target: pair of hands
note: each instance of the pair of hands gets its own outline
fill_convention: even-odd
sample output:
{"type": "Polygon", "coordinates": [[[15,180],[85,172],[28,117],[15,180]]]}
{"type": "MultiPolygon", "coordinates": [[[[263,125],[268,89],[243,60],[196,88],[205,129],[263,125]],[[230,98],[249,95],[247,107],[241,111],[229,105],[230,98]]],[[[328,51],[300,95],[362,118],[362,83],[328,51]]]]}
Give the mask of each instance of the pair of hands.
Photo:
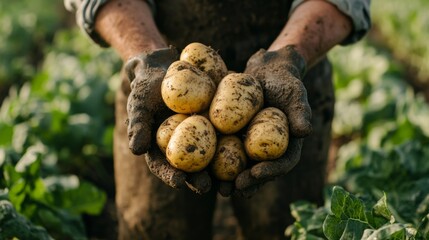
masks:
{"type": "MultiPolygon", "coordinates": [[[[269,51],[261,50],[256,53],[248,60],[245,72],[252,75],[262,84],[264,91],[264,101],[266,106],[277,107],[285,113],[289,120],[291,136],[288,149],[284,155],[277,160],[260,162],[240,173],[235,182],[216,182],[217,189],[224,197],[233,194],[249,197],[261,186],[266,182],[286,174],[297,164],[300,158],[303,138],[311,133],[311,110],[308,103],[306,90],[301,80],[305,72],[306,65],[304,59],[296,51],[293,46],[287,46],[276,51],[269,51]]],[[[131,87],[131,92],[129,96],[127,105],[128,119],[127,123],[130,150],[136,155],[147,154],[146,159],[150,171],[171,187],[180,188],[186,185],[193,191],[201,194],[210,190],[213,184],[209,174],[206,170],[196,173],[186,173],[171,166],[155,144],[151,141],[156,133],[152,130],[172,113],[165,105],[161,97],[160,86],[167,69],[171,63],[178,59],[177,51],[172,47],[142,54],[129,60],[125,67],[131,87]]]]}

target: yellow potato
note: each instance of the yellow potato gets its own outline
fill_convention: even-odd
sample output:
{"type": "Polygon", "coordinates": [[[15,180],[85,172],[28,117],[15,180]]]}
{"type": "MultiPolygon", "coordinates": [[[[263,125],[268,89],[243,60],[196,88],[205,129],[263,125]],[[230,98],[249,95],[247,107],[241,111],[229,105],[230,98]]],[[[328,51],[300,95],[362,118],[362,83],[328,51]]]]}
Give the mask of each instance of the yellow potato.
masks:
{"type": "Polygon", "coordinates": [[[263,106],[263,91],[260,83],[251,76],[252,75],[241,73],[232,73],[224,77],[218,86],[218,87],[209,109],[210,120],[218,131],[224,134],[232,134],[237,132],[247,125],[253,117],[263,106]]]}
{"type": "Polygon", "coordinates": [[[276,159],[283,155],[287,149],[289,141],[289,129],[287,117],[281,110],[273,107],[269,107],[260,111],[252,120],[247,131],[246,137],[244,141],[246,153],[251,159],[260,161],[276,159]]]}
{"type": "Polygon", "coordinates": [[[227,73],[228,71],[226,66],[220,55],[213,49],[210,47],[200,43],[195,42],[186,46],[181,53],[180,60],[188,62],[195,66],[204,72],[206,72],[217,85],[221,80],[227,73]]]}
{"type": "Polygon", "coordinates": [[[170,65],[164,78],[161,85],[161,94],[165,104],[172,110],[177,113],[189,114],[196,113],[206,110],[209,106],[216,90],[216,86],[208,75],[189,63],[182,61],[176,61],[170,65]]]}
{"type": "Polygon", "coordinates": [[[246,152],[245,154],[244,146],[241,140],[237,136],[233,135],[227,135],[223,136],[219,139],[217,149],[214,157],[211,163],[211,168],[214,175],[217,179],[224,181],[233,181],[245,168],[247,161],[246,152]]]}
{"type": "Polygon", "coordinates": [[[169,142],[173,132],[178,125],[189,116],[184,114],[175,114],[166,119],[159,127],[157,131],[156,138],[157,143],[161,151],[165,154],[168,143],[169,142]]]}
{"type": "Polygon", "coordinates": [[[166,153],[167,159],[172,166],[187,172],[196,172],[205,168],[211,161],[215,153],[217,141],[216,138],[216,133],[214,128],[208,119],[199,115],[194,115],[187,118],[178,125],[174,131],[167,146],[166,153]]]}

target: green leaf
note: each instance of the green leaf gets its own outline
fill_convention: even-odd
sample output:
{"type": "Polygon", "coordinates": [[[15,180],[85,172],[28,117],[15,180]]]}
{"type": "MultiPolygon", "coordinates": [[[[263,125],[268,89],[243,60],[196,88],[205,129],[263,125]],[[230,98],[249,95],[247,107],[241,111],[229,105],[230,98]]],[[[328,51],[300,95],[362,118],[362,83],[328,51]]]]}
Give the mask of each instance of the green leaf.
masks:
{"type": "Polygon", "coordinates": [[[13,137],[13,136],[14,130],[13,132],[14,127],[10,125],[8,125],[4,123],[0,123],[0,146],[7,146],[11,144],[13,137]]]}
{"type": "Polygon", "coordinates": [[[297,201],[299,202],[292,203],[290,207],[292,216],[297,220],[294,225],[289,226],[285,234],[292,237],[292,239],[321,239],[321,237],[324,237],[323,232],[323,222],[327,215],[327,209],[323,207],[317,208],[316,205],[305,201],[297,201]]]}
{"type": "Polygon", "coordinates": [[[46,186],[51,193],[57,206],[68,211],[75,214],[79,214],[84,213],[94,215],[99,214],[103,208],[106,200],[106,194],[93,185],[85,181],[81,181],[75,176],[52,176],[45,179],[44,180],[46,186]]]}
{"type": "Polygon", "coordinates": [[[427,214],[421,221],[418,226],[417,231],[417,236],[423,239],[429,239],[429,214],[427,214]]]}
{"type": "Polygon", "coordinates": [[[395,224],[392,224],[384,226],[376,230],[369,232],[365,233],[368,235],[365,235],[362,239],[362,240],[381,239],[402,240],[410,239],[411,236],[407,233],[407,229],[406,228],[403,224],[397,224],[399,223],[395,224]]]}
{"type": "Polygon", "coordinates": [[[363,221],[367,221],[365,214],[365,206],[362,201],[344,190],[340,187],[336,186],[333,189],[331,205],[331,210],[335,217],[342,219],[346,219],[351,218],[363,221]]]}
{"type": "Polygon", "coordinates": [[[342,240],[360,240],[363,234],[364,230],[368,228],[368,224],[364,222],[357,220],[353,219],[349,219],[346,223],[347,223],[343,231],[343,233],[339,239],[342,240]]]}
{"type": "Polygon", "coordinates": [[[81,219],[80,216],[71,214],[61,209],[47,208],[40,208],[37,212],[37,216],[49,232],[56,233],[52,236],[58,239],[67,239],[80,240],[87,239],[86,236],[85,228],[81,219]]]}
{"type": "Polygon", "coordinates": [[[342,220],[333,215],[328,215],[325,220],[323,224],[323,231],[326,237],[330,240],[336,240],[340,239],[343,234],[344,230],[345,229],[347,224],[347,220],[342,220]]]}

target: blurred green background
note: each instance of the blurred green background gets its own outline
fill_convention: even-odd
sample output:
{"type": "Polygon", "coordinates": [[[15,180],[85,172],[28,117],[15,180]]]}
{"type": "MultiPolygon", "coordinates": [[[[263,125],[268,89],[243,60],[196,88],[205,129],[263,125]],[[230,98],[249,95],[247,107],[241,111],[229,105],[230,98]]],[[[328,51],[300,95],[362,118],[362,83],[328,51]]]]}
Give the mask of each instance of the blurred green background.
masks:
{"type": "MultiPolygon", "coordinates": [[[[116,232],[110,226],[115,223],[112,157],[112,144],[114,91],[118,85],[121,62],[112,49],[102,49],[95,45],[76,27],[73,14],[65,11],[62,1],[36,0],[23,0],[10,3],[0,1],[0,230],[0,239],[15,237],[22,239],[114,239],[116,232]]],[[[412,236],[428,236],[427,216],[429,212],[429,108],[427,102],[429,98],[429,53],[427,41],[429,34],[429,14],[424,14],[421,9],[429,9],[429,1],[376,0],[372,2],[373,29],[361,42],[347,47],[337,47],[330,52],[329,56],[334,66],[334,77],[337,101],[333,129],[333,137],[329,167],[329,184],[341,186],[351,194],[373,202],[387,194],[386,203],[394,220],[379,226],[368,224],[364,229],[378,230],[382,226],[403,223],[394,231],[407,233],[402,239],[412,236]]],[[[306,203],[297,203],[292,210],[297,222],[287,230],[294,239],[331,239],[322,230],[326,215],[330,213],[331,187],[327,186],[326,205],[321,207],[306,203]]],[[[346,215],[342,221],[348,221],[352,216],[346,215]]]]}

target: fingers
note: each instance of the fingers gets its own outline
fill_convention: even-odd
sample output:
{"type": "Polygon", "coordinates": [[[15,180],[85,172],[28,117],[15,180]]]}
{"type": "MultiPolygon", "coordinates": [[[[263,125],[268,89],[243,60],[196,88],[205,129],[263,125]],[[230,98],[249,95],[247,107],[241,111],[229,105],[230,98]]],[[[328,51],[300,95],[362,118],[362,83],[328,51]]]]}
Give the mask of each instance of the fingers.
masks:
{"type": "Polygon", "coordinates": [[[258,68],[260,64],[263,60],[266,50],[265,49],[261,49],[254,54],[251,57],[248,61],[246,67],[246,72],[250,74],[254,74],[256,69],[257,68],[258,68]]]}
{"type": "Polygon", "coordinates": [[[250,175],[258,180],[263,180],[261,179],[268,180],[286,174],[298,163],[300,158],[303,139],[291,138],[286,153],[281,158],[276,160],[270,161],[261,162],[257,164],[250,169],[250,175]]]}
{"type": "Polygon", "coordinates": [[[181,188],[186,185],[194,192],[201,194],[206,193],[211,190],[212,183],[211,178],[207,172],[208,171],[204,171],[195,173],[186,173],[180,170],[175,168],[169,164],[165,157],[158,148],[148,150],[146,157],[146,161],[148,165],[150,171],[168,185],[174,188],[181,188]]]}
{"type": "Polygon", "coordinates": [[[290,129],[292,136],[299,138],[305,137],[311,134],[312,130],[311,119],[311,108],[308,102],[306,89],[305,88],[301,81],[297,79],[299,82],[298,84],[294,84],[293,91],[291,95],[290,99],[287,104],[283,105],[287,107],[284,109],[282,109],[288,117],[290,129]]]}
{"type": "Polygon", "coordinates": [[[219,185],[218,192],[224,197],[228,197],[233,193],[234,187],[233,182],[221,181],[220,180],[219,185]]]}
{"type": "Polygon", "coordinates": [[[154,114],[159,111],[161,111],[166,108],[161,96],[161,85],[165,72],[159,70],[150,72],[150,74],[140,74],[131,84],[131,91],[127,103],[128,127],[129,147],[133,154],[140,155],[144,153],[149,149],[151,141],[151,131],[153,127],[154,119],[154,114]]]}
{"type": "Polygon", "coordinates": [[[271,72],[267,72],[264,77],[263,83],[264,87],[264,96],[266,104],[269,106],[277,107],[285,113],[288,119],[290,128],[290,132],[292,136],[299,138],[307,136],[312,132],[311,119],[311,109],[307,99],[307,93],[305,88],[301,81],[290,73],[285,67],[284,71],[271,72]]]}
{"type": "MultiPolygon", "coordinates": [[[[134,155],[140,155],[145,153],[149,147],[151,142],[149,137],[151,134],[150,127],[146,125],[148,124],[138,123],[134,123],[136,124],[129,124],[128,129],[129,144],[129,148],[134,155]]],[[[133,121],[134,119],[130,120],[133,121]]]]}
{"type": "Polygon", "coordinates": [[[153,116],[145,107],[142,101],[139,101],[139,98],[134,96],[135,92],[133,89],[128,99],[127,108],[128,117],[127,124],[127,128],[129,143],[129,147],[132,153],[136,155],[140,155],[146,153],[151,143],[151,129],[153,125],[153,116]]]}
{"type": "Polygon", "coordinates": [[[258,185],[261,183],[261,180],[256,178],[253,175],[252,177],[251,171],[252,170],[248,169],[239,174],[235,181],[235,185],[237,190],[243,190],[253,186],[258,185]]]}
{"type": "Polygon", "coordinates": [[[201,194],[208,192],[211,188],[212,183],[209,175],[206,170],[201,172],[193,173],[188,174],[188,177],[186,181],[186,185],[193,191],[196,193],[201,194]]]}
{"type": "Polygon", "coordinates": [[[162,154],[158,149],[150,149],[145,158],[150,171],[168,185],[174,188],[180,188],[184,186],[186,178],[186,173],[171,166],[162,154]]]}
{"type": "Polygon", "coordinates": [[[265,180],[257,179],[251,175],[250,169],[244,171],[239,175],[235,181],[235,184],[236,188],[234,192],[234,196],[235,195],[246,198],[250,198],[253,194],[257,192],[257,190],[267,181],[265,180]]]}

